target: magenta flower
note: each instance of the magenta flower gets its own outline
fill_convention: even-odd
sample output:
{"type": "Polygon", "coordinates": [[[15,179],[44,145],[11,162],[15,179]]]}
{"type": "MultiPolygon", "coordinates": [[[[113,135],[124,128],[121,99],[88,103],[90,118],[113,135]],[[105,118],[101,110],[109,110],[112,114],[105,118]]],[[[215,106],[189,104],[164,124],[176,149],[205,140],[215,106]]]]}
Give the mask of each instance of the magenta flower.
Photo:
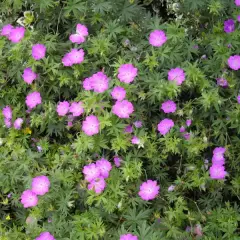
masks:
{"type": "Polygon", "coordinates": [[[83,82],[82,81],[83,87],[85,90],[93,90],[92,84],[92,80],[90,76],[89,78],[85,78],[83,82]]]}
{"type": "Polygon", "coordinates": [[[120,81],[126,83],[131,83],[137,75],[138,73],[138,69],[133,66],[135,65],[131,64],[123,64],[119,67],[118,71],[118,75],[117,76],[120,81]]]}
{"type": "Polygon", "coordinates": [[[57,106],[57,109],[56,110],[59,116],[64,116],[68,113],[69,109],[69,102],[67,101],[62,101],[64,102],[59,102],[57,106]]]}
{"type": "Polygon", "coordinates": [[[210,177],[213,179],[224,179],[227,173],[225,170],[224,166],[218,165],[212,165],[209,170],[210,174],[210,177]]]}
{"type": "Polygon", "coordinates": [[[133,131],[133,127],[130,125],[129,125],[125,127],[124,132],[127,133],[132,133],[133,131]]]}
{"type": "Polygon", "coordinates": [[[69,38],[72,43],[75,43],[80,44],[84,42],[85,42],[85,37],[89,36],[88,35],[88,31],[87,27],[81,24],[77,24],[76,30],[76,34],[69,35],[71,36],[69,38]]]}
{"type": "Polygon", "coordinates": [[[235,0],[235,2],[236,6],[240,6],[240,0],[235,0]]]}
{"type": "Polygon", "coordinates": [[[112,110],[113,114],[117,115],[120,118],[129,118],[132,113],[134,112],[134,108],[132,103],[126,100],[122,100],[124,101],[117,101],[112,108],[112,110]]]}
{"type": "Polygon", "coordinates": [[[149,40],[149,42],[152,46],[156,47],[160,47],[167,41],[167,37],[164,31],[160,30],[154,30],[154,31],[150,33],[149,40]]]}
{"type": "Polygon", "coordinates": [[[34,239],[37,240],[57,240],[52,236],[54,235],[52,235],[48,232],[43,232],[36,238],[34,239]]]}
{"type": "Polygon", "coordinates": [[[23,123],[23,119],[21,118],[17,118],[14,123],[14,128],[20,130],[23,123]]]}
{"type": "Polygon", "coordinates": [[[32,179],[32,185],[31,183],[32,191],[33,192],[37,195],[41,195],[41,196],[45,194],[49,191],[50,183],[49,178],[43,175],[42,176],[38,176],[32,179]]]}
{"type": "Polygon", "coordinates": [[[239,70],[240,68],[240,55],[233,55],[232,57],[231,55],[228,59],[228,63],[229,67],[233,70],[239,70]]]}
{"type": "Polygon", "coordinates": [[[85,121],[83,121],[82,125],[82,129],[86,135],[91,136],[96,134],[99,133],[100,123],[97,117],[93,115],[89,115],[91,116],[86,117],[85,121]]]}
{"type": "Polygon", "coordinates": [[[177,107],[176,108],[176,103],[171,100],[168,100],[163,103],[162,104],[161,108],[164,112],[165,113],[174,113],[176,111],[177,107]]]}
{"type": "Polygon", "coordinates": [[[217,81],[217,85],[224,87],[228,87],[228,83],[226,79],[222,78],[218,78],[217,81]]]}
{"type": "Polygon", "coordinates": [[[166,118],[159,122],[158,126],[158,130],[162,135],[166,135],[174,125],[174,124],[173,120],[166,118]]]}
{"type": "Polygon", "coordinates": [[[238,95],[237,97],[237,101],[240,105],[240,95],[238,95]]]}
{"type": "Polygon", "coordinates": [[[189,120],[186,120],[186,124],[188,127],[192,124],[192,120],[191,119],[187,119],[189,120]]]}
{"type": "Polygon", "coordinates": [[[140,145],[138,144],[140,144],[140,139],[136,136],[134,136],[131,140],[132,144],[140,145]]]}
{"type": "Polygon", "coordinates": [[[41,104],[42,100],[40,93],[35,91],[36,92],[33,92],[27,95],[25,102],[28,108],[31,109],[35,108],[37,105],[41,104]]]}
{"type": "Polygon", "coordinates": [[[142,122],[140,121],[136,121],[133,123],[136,128],[141,128],[142,126],[142,122]]]}
{"type": "Polygon", "coordinates": [[[98,72],[92,75],[91,80],[92,87],[94,91],[94,92],[101,93],[107,90],[108,88],[108,78],[104,73],[100,71],[101,72],[98,72]]]}
{"type": "Polygon", "coordinates": [[[229,19],[229,20],[224,21],[224,30],[226,33],[230,33],[234,31],[235,29],[235,23],[233,19],[229,19]]]}
{"type": "Polygon", "coordinates": [[[219,154],[223,155],[225,153],[226,149],[227,148],[221,147],[217,147],[213,150],[213,154],[215,155],[219,154]]]}
{"type": "Polygon", "coordinates": [[[110,177],[109,176],[109,173],[112,168],[111,163],[107,160],[103,158],[101,159],[96,161],[96,165],[97,167],[100,171],[101,177],[106,178],[110,177]]]}
{"type": "Polygon", "coordinates": [[[125,234],[120,236],[120,240],[138,240],[138,237],[134,235],[130,234],[125,234]]]}
{"type": "Polygon", "coordinates": [[[8,36],[9,40],[13,43],[17,43],[21,41],[24,37],[25,32],[25,28],[23,27],[18,27],[11,29],[11,30],[8,36]]]}
{"type": "Polygon", "coordinates": [[[4,118],[4,122],[6,127],[9,128],[13,125],[12,124],[11,119],[4,118]]]}
{"type": "Polygon", "coordinates": [[[26,190],[22,193],[21,198],[21,203],[23,204],[24,208],[27,208],[36,206],[38,203],[38,198],[36,194],[30,190],[26,190]]]}
{"type": "Polygon", "coordinates": [[[30,84],[35,80],[37,79],[37,74],[34,72],[33,72],[31,68],[25,68],[23,73],[22,76],[23,80],[28,84],[30,84]]]}
{"type": "Polygon", "coordinates": [[[11,32],[14,27],[10,24],[8,24],[4,26],[3,27],[1,31],[1,35],[0,33],[1,36],[5,36],[8,37],[9,36],[11,32]]]}
{"type": "Polygon", "coordinates": [[[225,164],[225,159],[223,155],[213,155],[212,161],[212,165],[221,165],[221,166],[225,164]]]}
{"type": "Polygon", "coordinates": [[[90,163],[92,164],[89,164],[85,166],[84,165],[83,172],[85,176],[85,180],[89,181],[87,182],[92,182],[94,179],[99,178],[101,173],[99,168],[97,167],[95,163],[90,163]]]}
{"type": "Polygon", "coordinates": [[[69,109],[69,113],[70,111],[74,117],[80,116],[84,111],[83,104],[82,102],[74,102],[72,103],[71,104],[71,105],[69,109]]]}
{"type": "Polygon", "coordinates": [[[12,110],[10,106],[7,106],[3,108],[2,113],[5,118],[10,120],[11,118],[12,120],[12,110]]]}
{"type": "Polygon", "coordinates": [[[71,66],[75,64],[79,64],[83,62],[84,60],[84,56],[85,54],[83,49],[72,49],[69,53],[65,54],[63,58],[62,57],[62,62],[64,66],[71,66]]]}
{"type": "Polygon", "coordinates": [[[103,177],[99,177],[91,181],[89,185],[88,186],[88,190],[93,190],[96,192],[94,193],[100,194],[105,189],[106,185],[106,183],[103,177]]]}
{"type": "Polygon", "coordinates": [[[191,136],[191,134],[190,133],[187,133],[183,134],[183,137],[187,140],[189,140],[191,136]]]}
{"type": "Polygon", "coordinates": [[[180,131],[181,133],[185,132],[185,128],[182,126],[181,125],[180,131]]]}
{"type": "Polygon", "coordinates": [[[119,86],[115,86],[117,87],[114,87],[111,93],[113,99],[120,101],[122,101],[126,96],[126,92],[124,88],[119,86]]]}
{"type": "Polygon", "coordinates": [[[240,15],[237,16],[237,21],[240,22],[240,15]]]}
{"type": "Polygon", "coordinates": [[[122,160],[120,157],[116,156],[113,158],[114,163],[116,167],[120,167],[122,160]]]}
{"type": "Polygon", "coordinates": [[[148,201],[148,200],[152,200],[158,195],[160,187],[157,185],[157,181],[147,180],[147,182],[142,183],[140,187],[140,190],[138,194],[142,199],[148,201]]]}
{"type": "Polygon", "coordinates": [[[173,68],[175,69],[171,69],[168,73],[168,80],[171,81],[175,81],[177,85],[181,85],[185,80],[185,73],[183,69],[179,68],[173,68]]]}
{"type": "Polygon", "coordinates": [[[175,187],[174,185],[170,185],[168,188],[168,192],[170,192],[174,191],[175,187]]]}
{"type": "Polygon", "coordinates": [[[46,53],[46,49],[45,45],[41,44],[36,44],[32,46],[32,56],[35,60],[39,60],[44,58],[46,53]]]}
{"type": "Polygon", "coordinates": [[[213,155],[212,162],[213,164],[224,165],[225,161],[224,154],[226,150],[225,148],[221,147],[216,147],[213,151],[213,155]]]}

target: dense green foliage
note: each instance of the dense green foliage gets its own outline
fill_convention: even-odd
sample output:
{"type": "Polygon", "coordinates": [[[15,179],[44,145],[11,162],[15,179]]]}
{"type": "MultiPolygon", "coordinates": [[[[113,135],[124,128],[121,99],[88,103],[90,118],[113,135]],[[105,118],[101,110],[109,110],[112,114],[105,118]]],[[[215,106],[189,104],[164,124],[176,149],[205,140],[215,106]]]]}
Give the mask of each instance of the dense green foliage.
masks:
{"type": "Polygon", "coordinates": [[[2,114],[0,132],[1,141],[0,152],[0,240],[33,240],[43,231],[50,231],[57,240],[96,239],[117,240],[121,234],[129,232],[138,236],[140,240],[178,239],[239,240],[240,230],[240,138],[240,106],[237,102],[236,98],[240,89],[239,72],[230,70],[227,65],[227,59],[232,55],[240,53],[240,39],[239,22],[234,33],[226,34],[223,30],[223,22],[228,18],[236,19],[240,11],[234,4],[234,0],[191,0],[167,1],[164,5],[167,10],[161,19],[161,12],[155,10],[162,8],[161,1],[113,0],[2,0],[0,4],[0,27],[9,23],[16,25],[23,24],[27,29],[24,39],[17,45],[0,36],[0,109],[9,104],[13,110],[13,118],[20,117],[24,119],[23,130],[5,127],[2,114]],[[109,91],[120,82],[116,78],[118,67],[124,63],[133,63],[138,69],[138,76],[132,84],[119,84],[127,90],[127,99],[133,103],[135,110],[130,119],[120,119],[111,112],[113,101],[109,91]],[[104,192],[98,195],[88,189],[82,173],[83,166],[102,157],[112,160],[116,154],[124,160],[120,168],[113,167],[104,192]],[[81,46],[85,52],[85,59],[82,64],[69,68],[62,66],[61,58],[74,46],[68,39],[70,34],[74,32],[77,23],[85,24],[89,31],[89,37],[81,46]],[[51,184],[49,193],[41,197],[37,206],[33,208],[24,209],[19,199],[23,191],[30,187],[32,177],[43,174],[49,177],[51,184]],[[84,102],[85,114],[75,121],[72,128],[67,127],[67,118],[58,116],[56,110],[57,103],[63,100],[75,100],[84,102]],[[224,181],[212,180],[209,176],[209,169],[213,149],[218,146],[226,147],[226,168],[228,175],[224,181]],[[109,90],[101,94],[85,91],[82,87],[82,80],[103,69],[111,79],[109,90]],[[159,109],[162,103],[169,98],[177,103],[177,110],[171,117],[175,123],[174,128],[164,137],[157,132],[157,123],[167,116],[159,109]],[[138,195],[139,185],[147,179],[157,180],[161,188],[158,197],[152,201],[143,201],[138,195]],[[92,113],[99,117],[101,128],[101,133],[90,137],[83,133],[81,126],[82,119],[92,113]],[[161,48],[153,48],[148,41],[149,32],[156,29],[165,30],[168,40],[161,48]],[[30,113],[26,113],[25,97],[33,90],[41,92],[43,103],[30,113]],[[186,80],[180,87],[166,80],[168,69],[182,67],[186,73],[186,80]],[[136,120],[142,120],[143,128],[134,129],[134,134],[141,139],[142,145],[138,146],[131,143],[131,135],[124,133],[124,128],[136,120]],[[36,43],[43,43],[47,48],[47,57],[40,61],[35,61],[31,56],[31,46],[36,43]],[[31,85],[27,85],[22,78],[23,69],[31,67],[40,74],[39,79],[31,85]],[[189,128],[192,137],[187,141],[182,136],[178,129],[185,124],[186,119],[192,119],[192,124],[189,128]],[[194,228],[197,224],[201,225],[203,236],[197,236],[195,231],[185,232],[187,226],[194,228]],[[217,86],[216,79],[220,77],[226,78],[229,84],[228,89],[217,86]],[[170,185],[176,186],[173,192],[167,191],[170,185]],[[37,151],[37,145],[42,147],[42,151],[37,151]],[[210,160],[207,167],[205,159],[210,160]]]}

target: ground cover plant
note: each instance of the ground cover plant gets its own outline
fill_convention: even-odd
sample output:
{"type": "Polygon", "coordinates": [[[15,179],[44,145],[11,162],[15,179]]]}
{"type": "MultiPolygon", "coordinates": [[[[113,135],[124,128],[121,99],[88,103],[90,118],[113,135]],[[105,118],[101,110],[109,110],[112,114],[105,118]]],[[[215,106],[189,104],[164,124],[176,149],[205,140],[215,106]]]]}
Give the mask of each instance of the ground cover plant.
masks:
{"type": "Polygon", "coordinates": [[[192,0],[166,1],[108,0],[3,0],[0,4],[0,109],[0,240],[74,240],[78,239],[141,240],[177,239],[240,240],[240,156],[240,92],[239,72],[240,68],[240,0],[225,1],[221,0],[201,1],[192,0]]]}

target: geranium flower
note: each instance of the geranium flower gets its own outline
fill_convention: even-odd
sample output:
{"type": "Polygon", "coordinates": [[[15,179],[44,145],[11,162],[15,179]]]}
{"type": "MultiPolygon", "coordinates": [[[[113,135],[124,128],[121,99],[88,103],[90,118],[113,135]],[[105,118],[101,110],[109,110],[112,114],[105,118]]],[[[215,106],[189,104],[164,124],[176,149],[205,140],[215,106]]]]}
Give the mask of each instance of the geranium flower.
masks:
{"type": "Polygon", "coordinates": [[[181,85],[185,80],[185,74],[183,69],[179,68],[173,68],[175,69],[171,69],[168,73],[168,80],[171,81],[175,81],[177,85],[181,85]]]}
{"type": "Polygon", "coordinates": [[[128,83],[130,83],[134,80],[137,75],[138,71],[139,70],[132,65],[134,64],[123,64],[119,67],[118,72],[118,76],[117,74],[118,79],[122,82],[130,84],[128,83]]]}
{"type": "Polygon", "coordinates": [[[95,134],[99,133],[100,123],[97,117],[93,115],[91,115],[87,117],[86,118],[84,122],[83,120],[82,129],[86,135],[87,134],[89,136],[95,135],[95,134]]]}
{"type": "Polygon", "coordinates": [[[158,125],[158,130],[162,135],[166,135],[174,125],[174,124],[173,120],[169,119],[165,118],[167,119],[164,119],[161,121],[160,122],[158,125]]]}
{"type": "Polygon", "coordinates": [[[147,181],[141,184],[139,193],[138,194],[142,199],[147,201],[149,200],[153,200],[158,195],[160,187],[157,185],[157,181],[147,180],[147,181]]]}
{"type": "Polygon", "coordinates": [[[156,47],[160,47],[167,41],[167,37],[164,31],[160,30],[154,30],[154,31],[150,33],[149,40],[149,42],[152,46],[156,47]]]}
{"type": "Polygon", "coordinates": [[[41,175],[42,176],[38,176],[32,179],[32,182],[31,187],[33,188],[31,188],[34,193],[38,195],[42,195],[46,194],[49,190],[50,184],[50,182],[47,176],[41,175]]]}
{"type": "Polygon", "coordinates": [[[122,100],[124,101],[117,101],[114,105],[112,109],[112,112],[120,118],[129,118],[132,113],[134,112],[134,108],[132,103],[126,100],[122,100]]]}
{"type": "Polygon", "coordinates": [[[71,36],[69,38],[72,43],[75,43],[80,44],[84,42],[85,42],[85,40],[88,35],[88,30],[86,26],[81,24],[77,24],[76,30],[76,34],[69,35],[71,36]]]}
{"type": "Polygon", "coordinates": [[[177,108],[176,103],[171,100],[168,100],[163,103],[162,104],[161,108],[164,112],[165,113],[173,113],[175,112],[177,108]]]}
{"type": "Polygon", "coordinates": [[[32,56],[35,60],[39,60],[44,58],[46,53],[46,49],[45,45],[41,44],[36,44],[32,46],[32,56]]]}
{"type": "Polygon", "coordinates": [[[22,193],[21,198],[21,203],[23,204],[24,208],[27,208],[36,206],[38,203],[38,198],[36,194],[30,190],[26,190],[22,193]]]}

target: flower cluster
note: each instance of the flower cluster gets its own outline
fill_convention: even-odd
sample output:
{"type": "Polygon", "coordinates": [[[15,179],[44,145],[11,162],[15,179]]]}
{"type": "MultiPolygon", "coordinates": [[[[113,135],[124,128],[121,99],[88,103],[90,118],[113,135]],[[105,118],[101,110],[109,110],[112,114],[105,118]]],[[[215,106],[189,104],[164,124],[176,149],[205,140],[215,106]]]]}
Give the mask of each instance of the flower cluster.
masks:
{"type": "Polygon", "coordinates": [[[7,37],[12,43],[19,43],[24,37],[25,32],[25,28],[23,27],[15,27],[15,28],[10,24],[8,24],[4,26],[3,27],[1,31],[1,34],[0,35],[7,37]]]}
{"type": "Polygon", "coordinates": [[[101,71],[94,74],[90,77],[85,79],[83,82],[83,88],[86,90],[92,90],[97,93],[102,93],[107,90],[109,86],[109,82],[108,77],[101,71]]]}
{"type": "Polygon", "coordinates": [[[24,208],[27,208],[36,206],[38,203],[38,199],[37,195],[43,196],[45,194],[49,191],[50,183],[49,178],[43,175],[42,176],[38,176],[32,179],[31,188],[31,189],[26,190],[22,193],[21,198],[21,203],[23,204],[24,208]]]}
{"type": "Polygon", "coordinates": [[[112,168],[111,163],[107,160],[103,158],[100,158],[102,159],[96,161],[96,163],[92,163],[83,167],[83,172],[85,176],[85,180],[89,182],[88,187],[89,190],[93,190],[98,194],[102,192],[105,189],[106,185],[105,179],[109,177],[109,174],[112,168]]]}
{"type": "Polygon", "coordinates": [[[213,179],[224,179],[227,173],[224,166],[225,162],[224,154],[226,150],[224,147],[217,147],[213,150],[212,165],[209,170],[210,172],[210,177],[213,179]]]}
{"type": "MultiPolygon", "coordinates": [[[[134,124],[132,125],[127,125],[124,130],[124,133],[133,133],[133,125],[137,128],[141,128],[142,126],[142,122],[140,121],[136,121],[132,123],[134,124]]],[[[139,145],[141,144],[141,142],[140,138],[136,137],[138,136],[133,136],[131,140],[132,144],[139,145]]]]}
{"type": "Polygon", "coordinates": [[[66,53],[62,59],[62,62],[64,66],[73,66],[75,64],[79,64],[83,62],[84,61],[84,57],[85,53],[83,49],[79,49],[79,50],[75,48],[70,51],[71,52],[66,53]]]}
{"type": "Polygon", "coordinates": [[[86,26],[81,24],[77,24],[76,28],[76,32],[75,34],[71,34],[69,38],[69,40],[73,43],[81,44],[81,43],[85,42],[85,40],[88,35],[88,30],[86,26]]]}
{"type": "MultiPolygon", "coordinates": [[[[186,140],[189,140],[191,136],[192,135],[188,132],[186,132],[186,128],[183,126],[181,126],[179,132],[180,130],[180,134],[181,132],[183,136],[186,140]]],[[[191,126],[192,122],[192,120],[191,119],[187,119],[186,121],[186,125],[187,127],[191,126]]]]}
{"type": "MultiPolygon", "coordinates": [[[[64,116],[68,114],[68,113],[72,113],[69,115],[72,117],[77,117],[83,114],[84,112],[83,104],[80,100],[80,102],[72,102],[71,104],[67,101],[62,101],[64,102],[59,102],[57,106],[56,110],[59,116],[64,116]]],[[[73,120],[73,119],[74,118],[70,119],[73,120]]]]}
{"type": "MultiPolygon", "coordinates": [[[[9,128],[12,126],[12,110],[10,106],[7,106],[3,108],[2,113],[4,117],[4,122],[6,127],[9,128]]],[[[14,121],[13,125],[15,129],[20,130],[22,126],[23,122],[23,119],[22,118],[18,118],[14,121]]]]}
{"type": "Polygon", "coordinates": [[[3,108],[2,113],[4,117],[4,121],[7,128],[10,128],[12,124],[11,119],[12,121],[12,110],[10,106],[7,106],[3,108]]]}

